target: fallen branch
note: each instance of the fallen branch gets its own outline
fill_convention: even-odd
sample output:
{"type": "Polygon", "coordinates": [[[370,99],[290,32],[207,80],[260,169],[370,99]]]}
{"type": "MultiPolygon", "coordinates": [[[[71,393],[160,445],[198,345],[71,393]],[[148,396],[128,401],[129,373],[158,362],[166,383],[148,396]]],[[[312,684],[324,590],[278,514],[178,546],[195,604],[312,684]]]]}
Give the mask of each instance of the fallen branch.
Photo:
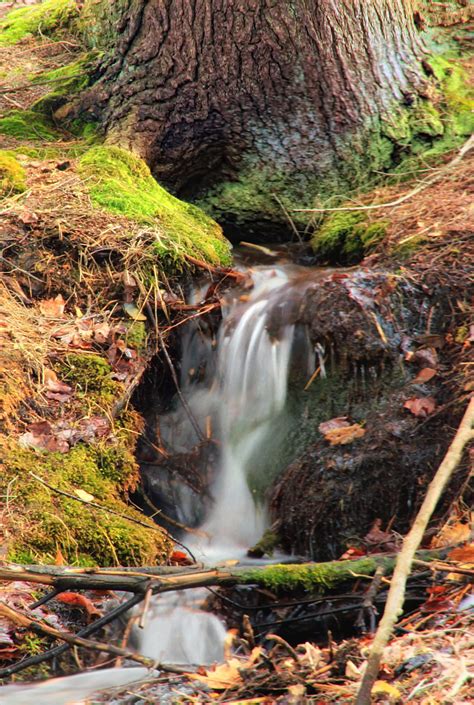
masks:
{"type": "MultiPolygon", "coordinates": [[[[164,566],[132,568],[78,568],[62,566],[24,566],[12,565],[0,567],[0,580],[14,581],[19,580],[47,585],[63,590],[87,590],[91,589],[118,590],[144,595],[151,587],[153,594],[200,587],[242,584],[258,584],[274,590],[289,592],[303,590],[308,591],[330,589],[341,583],[355,580],[354,576],[371,579],[380,565],[388,575],[396,564],[396,554],[381,554],[356,559],[321,563],[284,564],[247,566],[233,566],[221,568],[193,567],[170,567],[164,566]]],[[[437,549],[430,551],[420,551],[416,557],[427,562],[444,558],[447,549],[437,549]]]]}
{"type": "Polygon", "coordinates": [[[468,406],[454,438],[442,462],[429,486],[424,500],[411,529],[404,539],[402,548],[397,558],[384,612],[373,641],[365,672],[356,698],[355,705],[370,705],[372,687],[377,677],[384,649],[387,644],[397,620],[401,613],[405,595],[406,582],[412,567],[416,552],[426,530],[427,525],[440,498],[451,476],[461,460],[465,446],[474,439],[474,398],[472,398],[468,406]]]}

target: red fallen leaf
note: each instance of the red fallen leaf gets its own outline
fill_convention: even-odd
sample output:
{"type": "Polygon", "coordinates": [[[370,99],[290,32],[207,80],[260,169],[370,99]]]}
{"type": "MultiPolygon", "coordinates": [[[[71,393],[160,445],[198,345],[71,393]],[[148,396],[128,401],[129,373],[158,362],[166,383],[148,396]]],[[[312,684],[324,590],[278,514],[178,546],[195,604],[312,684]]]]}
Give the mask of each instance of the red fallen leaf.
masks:
{"type": "Polygon", "coordinates": [[[351,559],[367,555],[365,551],[357,547],[349,547],[340,557],[338,560],[344,560],[351,559]]]}
{"type": "Polygon", "coordinates": [[[78,593],[70,592],[63,592],[58,595],[55,599],[63,603],[68,604],[75,607],[80,607],[85,609],[89,617],[96,616],[101,616],[101,612],[95,607],[91,601],[83,595],[78,593]]]}
{"type": "Polygon", "coordinates": [[[412,383],[425,383],[431,380],[437,373],[435,369],[431,368],[423,368],[414,379],[412,383]]]}
{"type": "Polygon", "coordinates": [[[180,565],[191,565],[192,562],[187,554],[178,550],[174,550],[170,557],[170,563],[180,565]]]}
{"type": "Polygon", "coordinates": [[[433,613],[441,611],[446,611],[450,610],[454,608],[454,602],[446,597],[441,597],[430,599],[420,606],[420,611],[427,613],[433,613]]]}
{"type": "Polygon", "coordinates": [[[55,318],[59,318],[63,316],[66,302],[65,301],[61,294],[58,294],[55,298],[44,300],[39,303],[39,307],[41,312],[44,316],[55,318]]]}
{"type": "Polygon", "coordinates": [[[409,399],[405,402],[403,406],[407,409],[414,415],[418,417],[425,417],[432,413],[436,408],[436,402],[433,397],[429,396],[430,397],[413,397],[409,399]]]}
{"type": "Polygon", "coordinates": [[[342,417],[336,417],[332,419],[325,422],[319,423],[318,430],[324,435],[328,433],[328,431],[348,427],[351,425],[348,421],[346,416],[342,417]]]}

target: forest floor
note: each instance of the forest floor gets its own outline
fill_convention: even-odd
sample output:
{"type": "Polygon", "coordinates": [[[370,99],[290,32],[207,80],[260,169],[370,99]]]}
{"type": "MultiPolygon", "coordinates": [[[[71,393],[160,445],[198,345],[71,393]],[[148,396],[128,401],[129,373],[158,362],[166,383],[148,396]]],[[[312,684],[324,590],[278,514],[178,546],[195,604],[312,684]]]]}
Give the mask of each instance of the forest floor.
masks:
{"type": "MultiPolygon", "coordinates": [[[[157,266],[149,243],[167,234],[159,225],[152,228],[100,208],[91,200],[87,177],[78,168],[81,156],[94,145],[94,136],[75,135],[32,114],[2,134],[1,123],[12,110],[24,112],[50,92],[51,84],[40,77],[78,59],[82,50],[75,37],[29,37],[12,47],[2,47],[0,62],[0,148],[15,160],[0,203],[0,455],[3,499],[0,518],[1,564],[22,563],[138,565],[166,562],[172,565],[184,559],[170,536],[129,503],[129,493],[139,481],[134,449],[144,421],[129,405],[130,397],[159,346],[157,326],[163,336],[187,318],[219,307],[216,290],[198,311],[187,309],[181,289],[183,271],[157,266]],[[45,506],[54,503],[60,522],[43,525],[45,506]],[[112,527],[102,529],[107,508],[120,513],[112,527]],[[84,504],[100,504],[83,521],[84,504]]],[[[388,221],[386,236],[360,266],[398,270],[427,288],[443,286],[446,292],[455,292],[450,303],[464,322],[450,334],[461,402],[468,400],[474,388],[474,322],[468,306],[474,283],[474,152],[472,148],[452,170],[442,170],[456,155],[456,150],[403,183],[381,187],[359,198],[355,205],[390,203],[412,194],[398,205],[368,211],[370,219],[388,221]]],[[[449,563],[419,577],[420,604],[404,617],[384,656],[384,665],[375,692],[377,702],[412,702],[424,705],[469,703],[474,655],[468,598],[474,567],[470,510],[459,500],[433,540],[436,547],[468,543],[449,563]]],[[[202,669],[188,679],[170,675],[165,681],[179,702],[272,703],[351,702],[359,681],[371,639],[370,634],[321,646],[307,642],[294,649],[281,640],[252,648],[252,635],[230,635],[240,646],[240,653],[214,669],[202,669]]],[[[30,613],[65,631],[96,619],[115,596],[70,593],[30,613]]],[[[53,640],[0,618],[0,658],[3,668],[48,648],[53,640]]],[[[32,584],[18,581],[2,584],[2,601],[23,612],[43,594],[32,584]]],[[[164,676],[120,695],[122,703],[157,702],[164,676]]],[[[62,665],[68,671],[117,663],[84,650],[62,665]]],[[[20,673],[24,680],[53,674],[48,665],[20,673]]],[[[217,280],[227,278],[229,270],[207,263],[217,280]]],[[[12,4],[1,3],[0,17],[12,4]]],[[[360,584],[351,588],[367,594],[360,584]]]]}

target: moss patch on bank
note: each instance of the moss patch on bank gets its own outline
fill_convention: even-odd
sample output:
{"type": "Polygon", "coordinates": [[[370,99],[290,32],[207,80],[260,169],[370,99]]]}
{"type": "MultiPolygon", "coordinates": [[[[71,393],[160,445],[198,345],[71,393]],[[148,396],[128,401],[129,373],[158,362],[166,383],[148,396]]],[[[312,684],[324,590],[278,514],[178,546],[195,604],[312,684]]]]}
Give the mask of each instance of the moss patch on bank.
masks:
{"type": "Polygon", "coordinates": [[[343,265],[357,263],[373,250],[385,237],[388,221],[368,222],[367,215],[360,212],[334,212],[325,219],[322,226],[316,231],[311,240],[311,244],[314,251],[322,260],[343,265]]]}
{"type": "Polygon", "coordinates": [[[60,136],[53,126],[41,115],[31,110],[12,110],[0,119],[0,134],[14,138],[18,140],[48,142],[57,141],[60,136]]]}
{"type": "Polygon", "coordinates": [[[197,207],[181,201],[170,194],[156,182],[144,161],[137,156],[121,148],[113,146],[100,146],[89,150],[80,160],[78,170],[85,180],[85,184],[95,205],[151,227],[160,226],[162,233],[157,232],[155,247],[157,256],[166,258],[176,265],[182,264],[188,254],[214,264],[230,264],[230,246],[223,236],[220,226],[197,207]]]}
{"type": "Polygon", "coordinates": [[[78,7],[75,0],[44,0],[43,2],[30,6],[13,10],[4,19],[0,20],[0,46],[12,45],[30,35],[50,35],[70,27],[74,19],[78,17],[78,7]]]}
{"type": "Polygon", "coordinates": [[[16,158],[14,153],[0,149],[0,197],[23,192],[26,188],[26,172],[16,158]]]}
{"type": "Polygon", "coordinates": [[[9,543],[8,560],[20,563],[54,563],[59,550],[66,562],[75,565],[144,565],[165,562],[173,545],[156,525],[126,503],[123,488],[136,483],[137,469],[133,454],[121,441],[113,443],[101,442],[96,445],[79,444],[65,454],[22,448],[13,442],[2,448],[0,490],[4,496],[10,496],[10,506],[15,508],[14,535],[9,543]],[[54,488],[76,496],[78,491],[84,491],[93,496],[95,502],[101,505],[101,510],[54,492],[30,475],[30,470],[54,488]],[[108,512],[107,508],[148,525],[142,526],[108,512]]]}

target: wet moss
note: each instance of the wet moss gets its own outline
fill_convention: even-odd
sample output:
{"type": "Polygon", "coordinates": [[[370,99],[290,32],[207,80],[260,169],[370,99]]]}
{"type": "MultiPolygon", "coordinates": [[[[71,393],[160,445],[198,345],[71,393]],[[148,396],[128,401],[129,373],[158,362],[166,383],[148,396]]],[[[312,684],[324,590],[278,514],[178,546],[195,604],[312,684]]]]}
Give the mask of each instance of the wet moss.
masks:
{"type": "Polygon", "coordinates": [[[0,197],[23,192],[26,188],[26,172],[16,158],[14,153],[0,149],[0,197]]]}
{"type": "Polygon", "coordinates": [[[14,10],[0,21],[0,45],[12,45],[30,35],[51,35],[68,27],[78,15],[76,0],[44,0],[43,2],[30,6],[14,10]]]}
{"type": "Polygon", "coordinates": [[[324,260],[345,264],[350,264],[358,262],[367,254],[385,237],[388,221],[380,221],[368,224],[366,214],[361,212],[340,211],[333,213],[326,218],[322,225],[315,233],[311,242],[314,252],[324,260]]]}
{"type": "Polygon", "coordinates": [[[13,492],[15,505],[15,531],[8,550],[8,559],[14,562],[54,562],[58,549],[68,563],[84,565],[103,564],[137,565],[164,561],[171,549],[170,541],[154,524],[125,502],[122,488],[137,472],[133,455],[120,448],[104,444],[96,446],[80,444],[71,449],[68,454],[40,452],[10,444],[9,448],[2,447],[0,487],[2,493],[13,492]],[[53,487],[73,495],[79,489],[91,494],[105,510],[100,510],[58,494],[41,484],[29,474],[30,469],[53,487]],[[150,525],[146,528],[107,512],[106,507],[150,525]]]}
{"type": "Polygon", "coordinates": [[[257,583],[277,592],[285,591],[304,590],[310,592],[319,588],[328,589],[334,587],[345,579],[349,579],[353,573],[370,576],[375,572],[378,563],[372,558],[368,557],[355,561],[341,561],[330,563],[295,565],[288,565],[280,564],[268,566],[254,570],[244,570],[242,580],[248,583],[257,583]]]}
{"type": "Polygon", "coordinates": [[[13,110],[3,116],[0,120],[0,134],[6,135],[21,140],[28,140],[54,141],[58,140],[59,136],[55,129],[39,114],[29,110],[13,110]]]}
{"type": "Polygon", "coordinates": [[[112,212],[121,214],[135,221],[153,226],[160,225],[163,230],[163,235],[157,235],[155,249],[157,256],[170,259],[177,264],[184,261],[186,254],[195,256],[213,264],[230,264],[230,244],[224,239],[220,227],[197,207],[183,202],[171,195],[156,182],[144,161],[135,155],[118,147],[100,146],[90,150],[80,159],[79,172],[84,178],[94,204],[112,212]]]}

